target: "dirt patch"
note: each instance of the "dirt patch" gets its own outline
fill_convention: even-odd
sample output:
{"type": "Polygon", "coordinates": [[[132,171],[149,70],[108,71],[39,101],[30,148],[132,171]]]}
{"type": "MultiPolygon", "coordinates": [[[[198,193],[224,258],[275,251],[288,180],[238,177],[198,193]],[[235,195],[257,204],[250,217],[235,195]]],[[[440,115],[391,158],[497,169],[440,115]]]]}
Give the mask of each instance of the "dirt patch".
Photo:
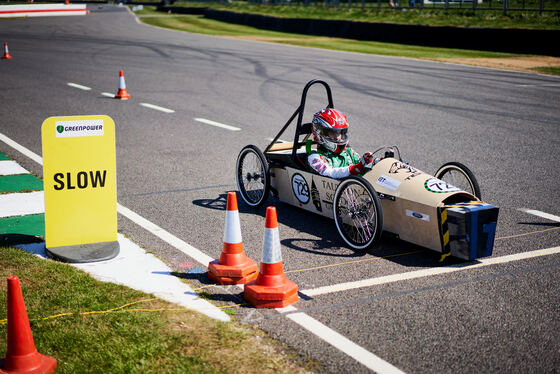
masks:
{"type": "Polygon", "coordinates": [[[560,66],[560,58],[556,57],[540,56],[534,56],[530,57],[521,57],[499,58],[461,58],[439,59],[435,60],[440,61],[479,66],[529,72],[536,72],[531,68],[542,67],[547,67],[560,66]]]}

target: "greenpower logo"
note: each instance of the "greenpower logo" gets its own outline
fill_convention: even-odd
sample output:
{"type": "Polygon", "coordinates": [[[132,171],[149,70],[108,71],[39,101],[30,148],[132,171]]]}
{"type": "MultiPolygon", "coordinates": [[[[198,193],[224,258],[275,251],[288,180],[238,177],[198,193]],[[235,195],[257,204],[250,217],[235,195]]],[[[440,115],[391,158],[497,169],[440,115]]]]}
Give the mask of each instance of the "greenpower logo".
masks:
{"type": "Polygon", "coordinates": [[[79,137],[102,136],[104,135],[104,129],[103,120],[84,120],[62,121],[56,121],[55,127],[56,131],[55,133],[57,138],[65,137],[79,137]]]}

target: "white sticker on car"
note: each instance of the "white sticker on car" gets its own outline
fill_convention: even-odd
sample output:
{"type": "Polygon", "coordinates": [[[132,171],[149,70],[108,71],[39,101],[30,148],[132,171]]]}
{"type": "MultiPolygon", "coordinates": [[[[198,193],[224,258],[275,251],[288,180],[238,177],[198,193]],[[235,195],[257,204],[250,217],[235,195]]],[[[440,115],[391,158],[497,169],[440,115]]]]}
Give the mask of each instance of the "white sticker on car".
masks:
{"type": "Polygon", "coordinates": [[[430,216],[426,214],[421,213],[406,209],[406,214],[407,216],[423,220],[423,221],[430,222],[430,216]]]}
{"type": "Polygon", "coordinates": [[[385,175],[382,175],[377,179],[376,184],[377,184],[381,186],[390,190],[395,191],[397,190],[401,183],[401,182],[385,175]]]}

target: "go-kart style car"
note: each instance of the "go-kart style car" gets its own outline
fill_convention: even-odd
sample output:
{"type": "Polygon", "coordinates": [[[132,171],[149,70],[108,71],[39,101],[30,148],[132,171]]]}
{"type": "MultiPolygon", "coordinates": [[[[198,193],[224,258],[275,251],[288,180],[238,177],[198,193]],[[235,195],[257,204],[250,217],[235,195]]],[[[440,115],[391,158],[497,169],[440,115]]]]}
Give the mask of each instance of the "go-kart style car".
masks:
{"type": "Polygon", "coordinates": [[[243,199],[249,206],[258,207],[265,203],[271,191],[282,202],[334,219],[338,232],[346,244],[357,250],[366,250],[376,245],[383,230],[392,233],[401,239],[442,253],[442,258],[449,255],[468,260],[492,255],[498,212],[498,207],[480,201],[480,188],[472,172],[465,166],[457,162],[446,163],[432,176],[403,161],[397,146],[383,147],[374,152],[374,157],[383,157],[370,171],[361,176],[352,176],[339,180],[319,175],[306,166],[306,158],[316,144],[311,138],[311,123],[302,123],[307,92],[314,83],[324,86],[328,100],[327,107],[334,108],[330,86],[325,81],[312,80],[304,87],[300,105],[264,151],[253,145],[247,145],[241,151],[236,162],[236,178],[239,191],[243,199]],[[280,137],[297,116],[297,121],[293,142],[279,142],[280,137]]]}

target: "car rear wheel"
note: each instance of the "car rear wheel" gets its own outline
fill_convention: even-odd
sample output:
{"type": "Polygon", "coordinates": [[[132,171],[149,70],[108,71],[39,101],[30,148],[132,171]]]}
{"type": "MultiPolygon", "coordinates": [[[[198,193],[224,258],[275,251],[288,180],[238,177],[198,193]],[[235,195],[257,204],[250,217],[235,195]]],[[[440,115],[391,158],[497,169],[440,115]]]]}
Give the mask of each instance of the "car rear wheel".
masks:
{"type": "Polygon", "coordinates": [[[359,250],[365,250],[370,248],[376,244],[381,236],[383,223],[381,203],[375,190],[368,181],[362,178],[352,176],[342,180],[335,191],[333,203],[333,211],[336,226],[341,237],[351,248],[359,250]]]}
{"type": "Polygon", "coordinates": [[[443,181],[475,196],[479,199],[481,199],[481,194],[479,185],[472,171],[464,165],[458,162],[448,162],[437,170],[434,176],[443,181]]]}
{"type": "Polygon", "coordinates": [[[270,179],[268,163],[263,153],[255,145],[247,145],[241,151],[237,159],[236,168],[236,179],[238,188],[244,201],[249,205],[253,207],[258,207],[264,204],[268,197],[270,190],[270,179]]]}

